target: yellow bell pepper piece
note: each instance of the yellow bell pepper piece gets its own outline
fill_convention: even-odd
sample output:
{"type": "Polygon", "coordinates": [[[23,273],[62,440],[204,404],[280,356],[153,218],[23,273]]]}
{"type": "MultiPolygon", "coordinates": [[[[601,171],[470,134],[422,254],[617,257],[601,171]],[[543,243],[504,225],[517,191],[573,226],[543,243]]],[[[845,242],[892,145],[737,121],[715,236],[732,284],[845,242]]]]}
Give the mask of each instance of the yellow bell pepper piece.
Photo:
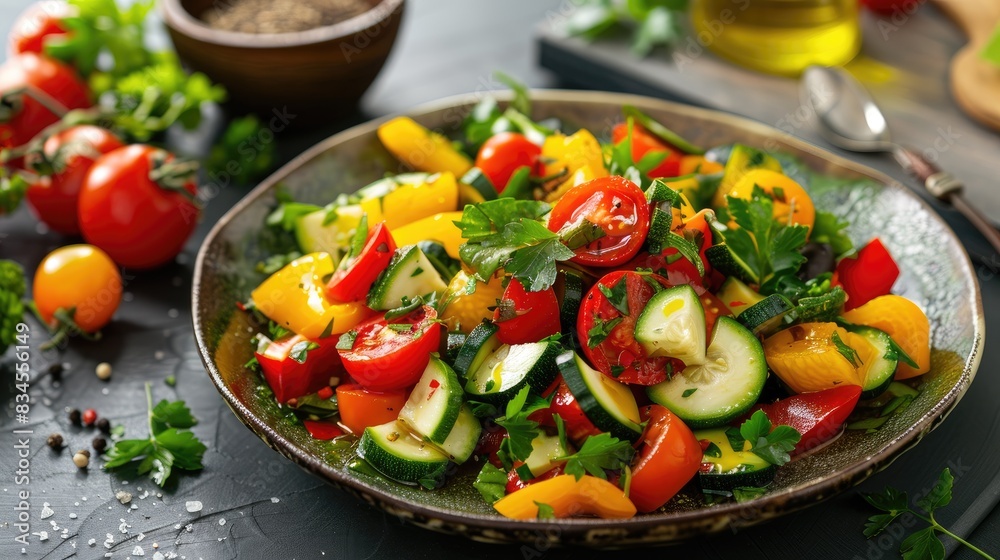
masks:
{"type": "Polygon", "coordinates": [[[764,341],[765,358],[769,366],[782,381],[797,393],[817,392],[845,384],[863,386],[868,373],[868,368],[877,352],[876,348],[862,336],[849,332],[833,323],[803,323],[783,330],[771,336],[764,341]],[[839,349],[834,339],[835,334],[839,341],[857,353],[854,364],[839,349]]]}
{"type": "Polygon", "coordinates": [[[394,241],[398,247],[415,244],[421,241],[427,240],[438,241],[444,245],[449,255],[455,258],[459,258],[458,252],[459,248],[465,241],[462,237],[461,231],[453,222],[461,220],[462,212],[457,211],[453,212],[445,212],[421,219],[391,231],[394,241]]]}
{"type": "MultiPolygon", "coordinates": [[[[391,230],[430,216],[444,212],[455,211],[458,207],[458,184],[454,175],[450,171],[430,176],[431,181],[423,183],[401,185],[381,198],[362,202],[363,207],[376,203],[380,206],[381,218],[391,230]]],[[[370,215],[369,224],[374,223],[370,215]]]]}
{"type": "Polygon", "coordinates": [[[544,481],[537,482],[506,496],[495,503],[494,508],[505,517],[516,519],[535,519],[538,515],[538,503],[552,506],[556,518],[564,518],[582,515],[593,515],[603,519],[621,519],[633,517],[637,512],[636,508],[621,488],[607,481],[593,476],[585,475],[578,480],[572,475],[560,475],[544,481]]]}
{"type": "Polygon", "coordinates": [[[604,166],[604,158],[601,145],[590,131],[582,129],[571,135],[555,134],[546,138],[542,148],[542,155],[543,159],[551,162],[546,164],[545,176],[551,176],[566,170],[571,174],[585,166],[589,166],[595,178],[609,175],[604,166]]]}
{"type": "Polygon", "coordinates": [[[400,160],[418,170],[432,173],[449,171],[457,177],[464,175],[473,165],[470,159],[456,150],[447,138],[424,127],[408,117],[397,117],[385,123],[378,128],[377,135],[385,147],[400,160]]]}
{"type": "Polygon", "coordinates": [[[329,254],[321,252],[308,254],[293,261],[261,283],[251,294],[252,302],[266,317],[285,328],[311,339],[317,339],[325,335],[333,335],[345,333],[373,313],[362,302],[332,303],[325,298],[325,278],[334,272],[334,264],[329,254]]]}
{"type": "Polygon", "coordinates": [[[773,217],[778,221],[785,224],[790,222],[808,227],[811,230],[815,220],[815,209],[811,198],[804,188],[795,181],[781,172],[767,169],[755,169],[746,172],[735,184],[727,194],[732,197],[750,201],[755,187],[760,187],[769,195],[773,197],[773,217]]]}
{"type": "Polygon", "coordinates": [[[711,174],[723,171],[724,166],[716,161],[707,160],[703,155],[685,155],[680,158],[679,175],[687,175],[695,173],[704,175],[711,174]]]}
{"type": "Polygon", "coordinates": [[[464,271],[460,271],[451,281],[441,301],[448,302],[441,314],[441,318],[447,325],[450,332],[458,330],[468,334],[485,319],[492,318],[494,313],[489,309],[497,305],[497,300],[502,298],[504,290],[501,279],[496,277],[490,279],[489,284],[474,279],[464,271]],[[466,293],[470,282],[476,282],[475,292],[471,293],[466,293]]]}
{"type": "Polygon", "coordinates": [[[874,327],[887,333],[917,364],[917,369],[900,362],[895,376],[897,380],[906,379],[927,373],[930,369],[930,321],[917,304],[902,296],[890,294],[874,298],[865,304],[843,314],[844,319],[852,323],[874,327]]]}

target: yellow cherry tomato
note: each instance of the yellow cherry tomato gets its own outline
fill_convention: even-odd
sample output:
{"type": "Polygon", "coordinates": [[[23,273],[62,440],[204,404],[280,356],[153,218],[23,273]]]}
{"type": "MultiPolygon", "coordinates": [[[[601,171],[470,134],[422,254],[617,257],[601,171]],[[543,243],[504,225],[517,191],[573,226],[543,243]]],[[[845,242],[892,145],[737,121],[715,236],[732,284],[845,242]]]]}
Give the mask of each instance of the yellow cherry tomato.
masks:
{"type": "Polygon", "coordinates": [[[43,320],[53,326],[65,319],[69,319],[85,333],[95,333],[108,323],[119,306],[122,292],[122,282],[118,268],[109,256],[102,250],[91,245],[79,244],[60,248],[47,255],[36,271],[33,283],[33,297],[39,313],[43,320]]]}
{"type": "Polygon", "coordinates": [[[820,391],[845,384],[863,386],[867,375],[867,364],[872,363],[877,349],[863,337],[849,332],[833,323],[806,323],[790,327],[771,336],[764,341],[765,358],[772,371],[797,394],[820,391]],[[842,352],[843,348],[838,347],[838,342],[856,352],[857,358],[854,363],[842,352]]]}
{"type": "Polygon", "coordinates": [[[792,223],[806,226],[811,230],[815,220],[815,210],[812,200],[804,188],[792,179],[780,172],[766,169],[754,169],[746,173],[734,186],[728,194],[732,197],[750,200],[754,187],[758,186],[773,198],[773,215],[775,219],[785,224],[792,223]]]}
{"type": "Polygon", "coordinates": [[[930,370],[930,326],[928,318],[916,304],[904,297],[890,294],[878,297],[844,314],[844,319],[852,323],[873,327],[885,331],[918,365],[917,369],[900,362],[895,377],[897,379],[905,379],[924,374],[930,370]]]}
{"type": "Polygon", "coordinates": [[[325,297],[325,280],[334,272],[334,264],[329,254],[321,252],[308,254],[293,261],[261,283],[251,294],[252,303],[268,318],[286,329],[310,339],[315,339],[346,332],[373,313],[362,302],[332,303],[325,297]]]}

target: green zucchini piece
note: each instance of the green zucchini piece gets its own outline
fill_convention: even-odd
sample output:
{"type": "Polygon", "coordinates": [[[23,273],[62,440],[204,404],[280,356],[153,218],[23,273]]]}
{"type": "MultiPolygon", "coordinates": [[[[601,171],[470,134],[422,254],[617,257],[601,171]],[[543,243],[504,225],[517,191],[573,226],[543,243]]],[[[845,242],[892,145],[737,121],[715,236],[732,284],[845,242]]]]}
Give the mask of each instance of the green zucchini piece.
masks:
{"type": "Polygon", "coordinates": [[[795,306],[786,296],[779,294],[772,294],[746,309],[737,317],[737,321],[750,330],[758,337],[767,337],[781,329],[791,322],[794,317],[795,306]]]}
{"type": "Polygon", "coordinates": [[[457,354],[454,363],[454,368],[461,378],[467,380],[470,373],[477,371],[488,358],[499,349],[502,344],[497,335],[499,328],[491,322],[483,322],[476,326],[471,332],[457,354]]]}
{"type": "Polygon", "coordinates": [[[760,294],[735,277],[729,276],[722,284],[719,291],[718,296],[734,315],[738,318],[740,314],[751,306],[763,300],[764,296],[760,294]]]}
{"type": "Polygon", "coordinates": [[[744,282],[750,284],[757,284],[758,280],[755,274],[745,262],[729,248],[726,244],[722,243],[710,247],[705,250],[705,255],[713,267],[727,276],[735,277],[744,282]]]}
{"type": "Polygon", "coordinates": [[[709,465],[697,474],[699,483],[704,490],[730,491],[739,487],[761,487],[771,483],[776,473],[776,467],[749,451],[751,443],[745,442],[742,450],[734,450],[724,428],[694,431],[695,438],[702,442],[706,440],[712,443],[703,455],[702,464],[709,465]]]}
{"type": "Polygon", "coordinates": [[[465,387],[466,392],[475,400],[493,404],[499,408],[505,406],[524,386],[529,386],[533,392],[540,394],[552,383],[558,372],[555,361],[561,349],[560,343],[552,341],[512,345],[501,345],[492,353],[474,370],[469,370],[465,387]]]}
{"type": "Polygon", "coordinates": [[[576,271],[563,269],[559,271],[554,287],[560,306],[560,319],[561,333],[575,333],[578,315],[585,292],[584,278],[576,271]]]}
{"type": "Polygon", "coordinates": [[[641,434],[640,419],[637,405],[634,396],[628,386],[613,379],[592,368],[575,352],[570,351],[560,355],[556,361],[565,382],[586,417],[598,428],[622,440],[635,441],[641,434]]]}
{"type": "Polygon", "coordinates": [[[376,279],[367,298],[367,304],[371,309],[383,311],[400,307],[404,296],[409,298],[434,293],[440,296],[447,288],[447,284],[417,245],[410,245],[396,249],[388,266],[376,279]]]}
{"type": "Polygon", "coordinates": [[[798,322],[832,322],[842,313],[846,298],[846,293],[840,286],[836,286],[828,293],[818,296],[802,297],[796,302],[795,317],[798,322]]]}
{"type": "Polygon", "coordinates": [[[358,447],[358,455],[365,460],[376,470],[388,478],[407,484],[416,484],[422,481],[432,481],[436,484],[442,483],[449,461],[448,457],[431,444],[423,442],[415,437],[403,426],[396,421],[385,424],[366,428],[362,434],[358,447]]]}
{"type": "Polygon", "coordinates": [[[768,370],[761,343],[753,333],[730,317],[722,316],[717,319],[704,364],[688,366],[680,373],[663,382],[647,388],[647,394],[652,401],[669,409],[691,427],[702,428],[724,425],[743,414],[757,402],[767,378],[768,370]]]}
{"type": "Polygon", "coordinates": [[[497,199],[498,191],[489,178],[484,174],[482,170],[477,167],[473,167],[460,178],[460,183],[470,186],[475,190],[487,201],[497,199]]]}
{"type": "Polygon", "coordinates": [[[442,444],[451,432],[457,420],[463,401],[463,390],[457,374],[448,365],[438,358],[432,357],[406,402],[400,411],[398,420],[423,439],[436,444],[442,444]]]}
{"type": "Polygon", "coordinates": [[[706,320],[703,306],[697,294],[690,285],[682,285],[658,291],[646,304],[635,324],[634,337],[650,357],[668,357],[680,359],[687,365],[699,365],[704,363],[706,358],[706,320]]]}

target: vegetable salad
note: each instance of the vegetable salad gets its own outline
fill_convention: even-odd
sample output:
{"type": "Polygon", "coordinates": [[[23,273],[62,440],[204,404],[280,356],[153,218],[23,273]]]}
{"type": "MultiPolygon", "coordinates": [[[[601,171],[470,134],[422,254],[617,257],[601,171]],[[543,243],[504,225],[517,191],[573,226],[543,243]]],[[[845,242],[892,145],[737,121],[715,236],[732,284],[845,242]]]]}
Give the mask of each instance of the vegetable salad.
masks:
{"type": "Polygon", "coordinates": [[[814,206],[807,189],[784,173],[779,159],[750,145],[701,149],[634,107],[624,107],[622,120],[604,140],[590,130],[565,131],[560,122],[532,120],[528,95],[515,83],[515,98],[505,109],[489,97],[474,107],[453,139],[401,116],[378,127],[381,144],[414,172],[386,177],[321,207],[282,198],[267,224],[295,239],[295,250],[260,263],[268,276],[241,306],[270,326],[255,338],[255,358],[248,366],[260,371],[279,403],[297,412],[315,438],[351,441],[359,458],[387,478],[432,490],[447,484],[454,465],[478,471],[474,486],[499,514],[518,519],[588,516],[623,518],[658,510],[687,485],[699,488],[708,502],[762,496],[781,465],[837,436],[860,401],[882,413],[848,426],[873,430],[917,395],[903,380],[926,373],[930,367],[929,322],[917,304],[890,292],[900,270],[878,238],[855,250],[841,219],[814,206]]]}

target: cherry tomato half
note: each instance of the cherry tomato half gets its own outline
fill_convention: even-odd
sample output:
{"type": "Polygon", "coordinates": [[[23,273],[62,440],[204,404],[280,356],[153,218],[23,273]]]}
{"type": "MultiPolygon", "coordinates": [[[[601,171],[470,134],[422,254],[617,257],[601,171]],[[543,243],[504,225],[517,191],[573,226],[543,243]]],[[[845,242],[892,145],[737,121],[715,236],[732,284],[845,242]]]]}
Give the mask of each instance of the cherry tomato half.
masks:
{"type": "Polygon", "coordinates": [[[52,252],[40,263],[33,280],[33,298],[42,319],[51,326],[58,323],[56,315],[58,310],[68,314],[72,311],[72,321],[85,333],[95,333],[108,323],[119,306],[122,292],[122,280],[118,269],[108,255],[94,246],[80,244],[62,247],[52,252]]]}
{"type": "Polygon", "coordinates": [[[641,409],[640,415],[646,426],[641,439],[642,443],[633,467],[629,497],[640,512],[651,512],[660,508],[694,477],[700,468],[703,454],[700,444],[690,429],[668,409],[659,405],[650,405],[641,409]]]}
{"type": "Polygon", "coordinates": [[[498,327],[498,337],[501,342],[507,344],[518,344],[536,342],[560,331],[559,303],[552,287],[536,292],[528,292],[518,279],[511,279],[496,307],[493,319],[498,327]]]}
{"type": "Polygon", "coordinates": [[[817,392],[795,395],[772,403],[755,405],[739,422],[742,422],[757,410],[763,410],[773,425],[788,425],[799,431],[802,436],[792,453],[794,455],[816,447],[840,433],[842,426],[854,409],[860,397],[862,389],[856,385],[843,385],[817,392]]]}
{"type": "Polygon", "coordinates": [[[0,148],[16,147],[27,143],[46,127],[57,122],[63,116],[49,109],[56,109],[60,113],[64,110],[90,107],[91,103],[89,89],[71,67],[43,56],[28,52],[9,58],[0,68],[0,91],[13,106],[12,113],[0,121],[0,148]],[[48,108],[36,99],[44,96],[52,107],[48,108]]]}
{"type": "Polygon", "coordinates": [[[147,145],[135,144],[120,148],[102,156],[93,164],[80,193],[78,212],[81,232],[86,240],[107,252],[118,264],[131,268],[152,268],[168,262],[178,254],[196,227],[200,211],[194,200],[196,193],[195,174],[178,167],[172,155],[163,150],[147,145]],[[157,179],[156,175],[168,175],[168,178],[157,179]]]}
{"type": "Polygon", "coordinates": [[[360,301],[364,299],[377,277],[388,265],[397,247],[384,221],[369,230],[366,242],[360,254],[356,256],[350,256],[343,261],[334,273],[326,287],[327,294],[333,301],[344,302],[360,301]]]}
{"type": "Polygon", "coordinates": [[[573,232],[578,228],[585,227],[587,222],[600,228],[605,236],[575,248],[571,246],[576,255],[572,260],[581,264],[602,267],[613,267],[626,262],[637,254],[646,238],[650,221],[649,208],[643,191],[631,181],[619,176],[611,176],[596,179],[573,187],[557,202],[552,211],[548,225],[549,229],[565,237],[574,237],[573,232]]]}
{"type": "Polygon", "coordinates": [[[66,235],[75,235],[79,233],[78,206],[79,194],[86,176],[96,158],[123,146],[119,138],[105,128],[89,125],[78,125],[58,132],[46,139],[41,151],[28,153],[25,160],[30,169],[40,175],[39,179],[31,184],[26,194],[28,201],[39,219],[53,230],[66,235]]]}
{"type": "MultiPolygon", "coordinates": [[[[649,153],[660,152],[665,152],[666,158],[648,173],[650,178],[673,177],[680,175],[681,152],[672,148],[637,124],[634,123],[632,133],[632,155],[633,161],[638,162],[649,153]]],[[[627,123],[619,123],[612,130],[612,140],[615,145],[624,141],[628,134],[628,128],[627,123]]]]}
{"type": "Polygon", "coordinates": [[[372,391],[389,391],[409,387],[415,384],[422,374],[430,359],[430,353],[438,350],[441,336],[441,325],[436,322],[437,313],[431,306],[423,306],[406,315],[388,321],[382,313],[360,324],[350,332],[356,335],[351,350],[339,350],[345,367],[352,378],[365,388],[372,391]]]}
{"type": "Polygon", "coordinates": [[[655,274],[644,274],[628,271],[615,271],[606,275],[588,291],[582,304],[577,323],[577,331],[584,354],[595,368],[621,382],[642,385],[652,385],[666,380],[667,371],[682,365],[679,361],[666,357],[648,358],[643,348],[634,338],[635,323],[649,300],[657,292],[649,282],[655,282],[665,287],[671,286],[667,280],[655,274]],[[627,314],[615,307],[603,292],[602,288],[612,293],[622,290],[625,296],[625,306],[628,310],[627,314]]]}
{"type": "Polygon", "coordinates": [[[29,52],[44,54],[45,38],[66,35],[69,30],[63,20],[76,12],[75,7],[64,1],[58,0],[47,0],[31,4],[16,20],[8,36],[8,53],[15,54],[29,52]]]}
{"type": "Polygon", "coordinates": [[[514,172],[522,166],[526,166],[534,171],[541,153],[541,148],[527,139],[524,135],[512,132],[501,132],[489,138],[481,147],[476,158],[475,164],[490,180],[499,192],[503,192],[514,172]]]}

